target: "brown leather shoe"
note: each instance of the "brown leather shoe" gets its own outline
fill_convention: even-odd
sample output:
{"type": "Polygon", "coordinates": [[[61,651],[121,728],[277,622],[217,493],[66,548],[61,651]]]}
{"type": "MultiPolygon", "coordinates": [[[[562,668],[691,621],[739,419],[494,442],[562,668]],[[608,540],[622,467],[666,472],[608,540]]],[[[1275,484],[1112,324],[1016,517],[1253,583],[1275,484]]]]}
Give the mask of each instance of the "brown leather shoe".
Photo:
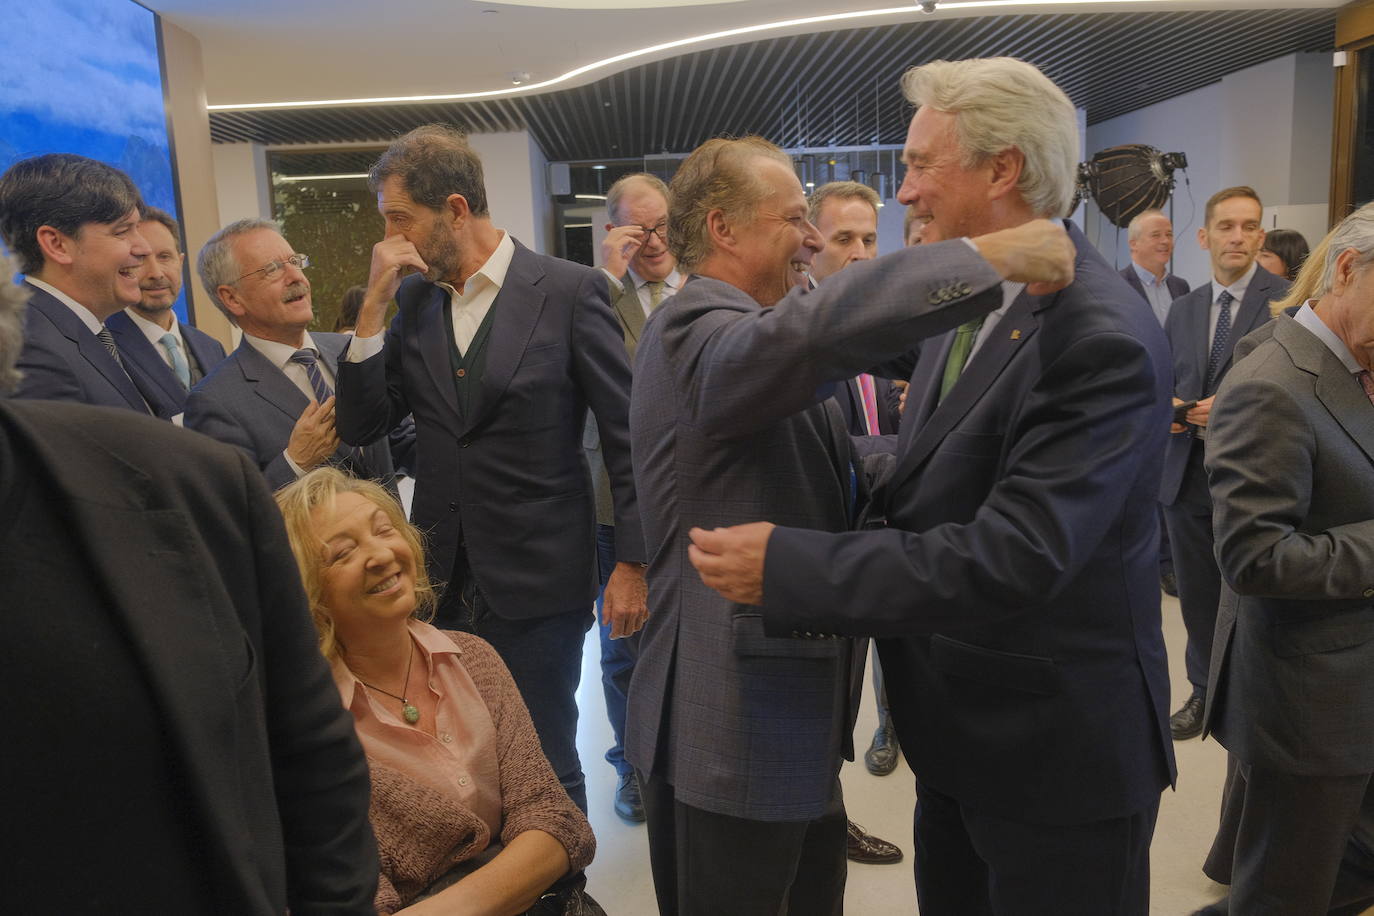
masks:
{"type": "Polygon", "coordinates": [[[894,844],[869,834],[860,826],[850,820],[848,824],[847,845],[847,856],[850,861],[863,864],[896,864],[903,860],[903,852],[894,844]]]}

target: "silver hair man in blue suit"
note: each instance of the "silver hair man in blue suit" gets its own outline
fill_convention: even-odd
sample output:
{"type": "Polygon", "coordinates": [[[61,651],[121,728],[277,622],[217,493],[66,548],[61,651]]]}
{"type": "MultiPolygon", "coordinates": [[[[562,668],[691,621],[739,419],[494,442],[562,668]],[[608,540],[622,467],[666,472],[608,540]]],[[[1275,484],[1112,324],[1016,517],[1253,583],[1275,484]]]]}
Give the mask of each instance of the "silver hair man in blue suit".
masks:
{"type": "Polygon", "coordinates": [[[837,777],[842,758],[853,759],[852,732],[862,675],[862,650],[852,639],[783,639],[765,633],[758,608],[722,598],[693,575],[688,563],[689,531],[766,517],[820,534],[848,530],[858,519],[867,487],[831,386],[887,360],[902,360],[920,338],[944,331],[999,304],[1000,279],[1067,281],[1072,252],[1062,228],[1043,221],[1002,234],[914,247],[845,269],[808,291],[804,273],[822,244],[788,155],[760,138],[708,141],[683,163],[672,182],[668,244],[693,277],[649,319],[637,351],[631,417],[636,479],[650,559],[650,615],[630,691],[625,753],[641,775],[656,893],[664,916],[739,914],[836,914],[842,910],[846,868],[846,820],[837,777]],[[804,355],[826,341],[836,349],[815,362],[804,355]]]}
{"type": "MultiPolygon", "coordinates": [[[[1149,900],[1149,848],[1161,793],[1175,771],[1167,728],[1168,678],[1160,619],[1155,498],[1169,412],[1169,355],[1154,314],[1073,226],[1074,283],[1054,292],[1009,281],[993,291],[997,309],[921,346],[911,381],[894,470],[881,487],[887,528],[848,533],[807,530],[777,512],[759,512],[763,522],[693,534],[693,560],[705,582],[742,604],[760,606],[762,638],[810,646],[809,633],[876,635],[899,739],[917,779],[915,875],[920,909],[924,914],[1054,914],[1145,916],[1149,900]]],[[[1067,212],[1078,158],[1077,116],[1068,97],[1032,65],[1011,58],[929,63],[905,75],[905,95],[917,108],[903,150],[908,172],[897,198],[918,210],[925,238],[955,239],[1067,212]]],[[[855,338],[811,336],[787,363],[792,385],[806,387],[808,366],[824,366],[857,345],[855,338]]]]}

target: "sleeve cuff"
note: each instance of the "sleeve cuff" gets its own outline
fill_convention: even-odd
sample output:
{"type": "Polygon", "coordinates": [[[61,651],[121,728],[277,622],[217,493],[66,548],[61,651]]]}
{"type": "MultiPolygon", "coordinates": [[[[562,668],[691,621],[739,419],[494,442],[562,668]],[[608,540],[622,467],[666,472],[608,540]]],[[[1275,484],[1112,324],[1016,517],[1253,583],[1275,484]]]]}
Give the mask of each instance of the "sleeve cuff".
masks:
{"type": "Polygon", "coordinates": [[[351,363],[360,363],[382,351],[385,337],[385,331],[381,331],[370,337],[360,337],[354,336],[348,345],[344,355],[344,361],[351,363]]]}

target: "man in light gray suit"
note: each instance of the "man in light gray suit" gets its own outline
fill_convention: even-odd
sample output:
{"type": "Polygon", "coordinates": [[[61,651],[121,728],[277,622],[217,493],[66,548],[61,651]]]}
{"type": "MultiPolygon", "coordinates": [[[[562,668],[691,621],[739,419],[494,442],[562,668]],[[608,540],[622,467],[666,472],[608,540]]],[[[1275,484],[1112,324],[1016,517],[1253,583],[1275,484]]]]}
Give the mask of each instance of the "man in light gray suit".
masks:
{"type": "Polygon", "coordinates": [[[1241,806],[1236,830],[1217,839],[1234,847],[1213,850],[1213,861],[1234,855],[1229,874],[1213,875],[1232,884],[1230,901],[1200,912],[1250,914],[1361,913],[1374,902],[1374,791],[1374,452],[1374,267],[1374,206],[1364,206],[1333,231],[1318,298],[1275,320],[1271,335],[1233,368],[1214,397],[1205,460],[1214,507],[1215,553],[1231,594],[1221,603],[1211,664],[1206,724],[1238,764],[1239,787],[1232,786],[1227,797],[1241,806]]]}
{"type": "Polygon", "coordinates": [[[339,359],[350,339],[347,335],[307,331],[313,315],[310,285],[304,273],[309,257],[295,253],[271,221],[248,219],[228,225],[208,241],[199,254],[197,267],[203,284],[217,306],[244,332],[240,346],[190,391],[185,404],[185,426],[240,448],[253,458],[273,488],[279,488],[314,467],[330,462],[359,477],[371,477],[394,491],[395,484],[387,441],[356,448],[341,444],[334,425],[334,381],[339,359]]]}
{"type": "Polygon", "coordinates": [[[843,907],[846,821],[837,778],[841,757],[852,759],[852,729],[862,669],[852,640],[765,637],[758,608],[731,603],[704,585],[689,568],[689,531],[765,517],[812,530],[846,531],[858,516],[863,481],[855,472],[846,425],[826,386],[777,384],[780,367],[792,368],[810,338],[843,341],[815,376],[834,383],[852,377],[878,359],[900,360],[918,341],[1001,305],[1000,279],[1065,283],[1072,274],[1072,249],[1063,230],[1042,220],[1006,233],[913,248],[846,269],[813,291],[797,288],[821,242],[788,155],[760,138],[709,141],[687,158],[673,179],[668,225],[670,249],[694,276],[648,321],[638,347],[630,419],[636,483],[649,558],[650,611],[630,692],[625,752],[639,773],[648,818],[651,865],[662,914],[835,914],[843,907]]]}

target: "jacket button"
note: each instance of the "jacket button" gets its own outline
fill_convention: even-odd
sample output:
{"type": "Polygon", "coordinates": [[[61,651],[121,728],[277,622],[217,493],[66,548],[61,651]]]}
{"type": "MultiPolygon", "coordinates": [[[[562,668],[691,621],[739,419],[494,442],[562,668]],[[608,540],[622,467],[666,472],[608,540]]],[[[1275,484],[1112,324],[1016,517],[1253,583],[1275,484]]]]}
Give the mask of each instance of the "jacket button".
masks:
{"type": "Polygon", "coordinates": [[[459,378],[464,378],[466,375],[466,370],[460,367],[456,372],[456,376],[459,378]]]}
{"type": "Polygon", "coordinates": [[[461,448],[465,448],[469,447],[471,441],[469,437],[464,437],[459,443],[461,448]]]}
{"type": "Polygon", "coordinates": [[[963,296],[967,296],[971,294],[971,287],[966,283],[962,283],[959,287],[959,295],[963,296]]]}
{"type": "Polygon", "coordinates": [[[1363,597],[1368,598],[1374,598],[1374,588],[1367,588],[1363,593],[1363,597]]]}
{"type": "Polygon", "coordinates": [[[448,507],[451,512],[454,512],[458,511],[458,504],[454,501],[449,503],[449,507],[448,507]]]}

